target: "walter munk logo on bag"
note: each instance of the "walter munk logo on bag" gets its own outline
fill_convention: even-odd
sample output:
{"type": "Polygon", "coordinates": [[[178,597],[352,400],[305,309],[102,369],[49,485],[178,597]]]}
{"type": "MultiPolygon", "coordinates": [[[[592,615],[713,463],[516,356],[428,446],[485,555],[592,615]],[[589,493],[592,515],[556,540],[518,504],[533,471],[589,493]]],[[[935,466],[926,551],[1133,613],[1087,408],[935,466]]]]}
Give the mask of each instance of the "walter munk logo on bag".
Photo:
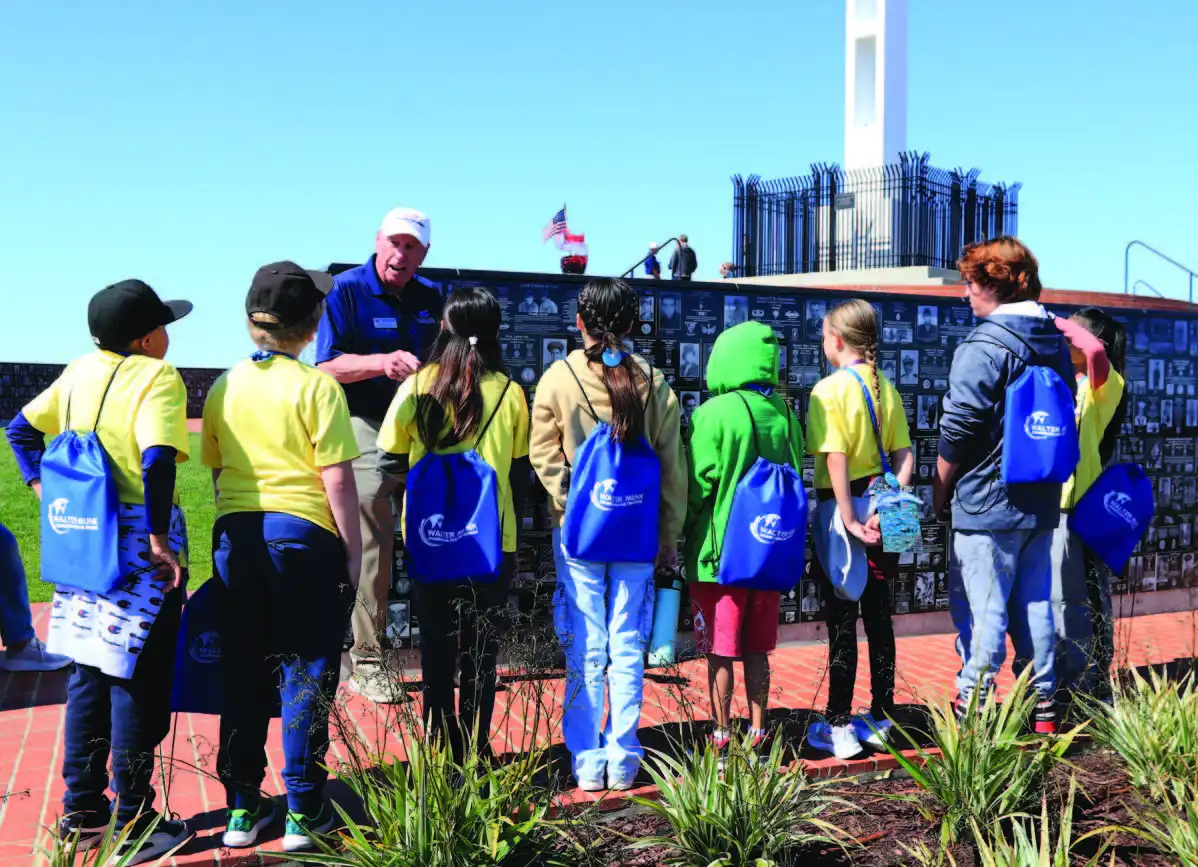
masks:
{"type": "Polygon", "coordinates": [[[596,483],[591,490],[590,499],[593,505],[601,511],[610,511],[617,508],[641,505],[644,498],[644,494],[620,495],[616,493],[617,481],[613,478],[608,478],[596,483]]]}
{"type": "Polygon", "coordinates": [[[1050,413],[1042,410],[1035,410],[1025,419],[1024,430],[1029,438],[1035,440],[1044,440],[1062,436],[1065,432],[1065,426],[1058,424],[1050,423],[1050,413]]]}
{"type": "Polygon", "coordinates": [[[477,524],[471,522],[460,530],[444,529],[444,515],[439,513],[430,515],[422,520],[419,527],[420,540],[426,545],[432,547],[437,547],[457,542],[464,538],[477,535],[479,531],[477,524]]]}
{"type": "Polygon", "coordinates": [[[221,645],[219,633],[212,631],[201,632],[193,641],[189,649],[189,654],[196,663],[209,664],[219,663],[221,659],[221,645]]]}
{"type": "Polygon", "coordinates": [[[1123,521],[1133,530],[1137,529],[1138,522],[1135,516],[1127,507],[1132,500],[1131,496],[1125,493],[1117,491],[1110,491],[1103,497],[1104,507],[1109,514],[1123,521]]]}
{"type": "Polygon", "coordinates": [[[770,544],[787,541],[795,535],[796,530],[792,529],[787,530],[783,525],[781,515],[770,513],[756,516],[750,524],[750,532],[755,539],[764,544],[770,544]]]}
{"type": "Polygon", "coordinates": [[[98,531],[99,519],[95,517],[68,514],[70,502],[68,498],[56,498],[47,505],[47,515],[51,529],[58,535],[64,535],[72,531],[98,531]]]}

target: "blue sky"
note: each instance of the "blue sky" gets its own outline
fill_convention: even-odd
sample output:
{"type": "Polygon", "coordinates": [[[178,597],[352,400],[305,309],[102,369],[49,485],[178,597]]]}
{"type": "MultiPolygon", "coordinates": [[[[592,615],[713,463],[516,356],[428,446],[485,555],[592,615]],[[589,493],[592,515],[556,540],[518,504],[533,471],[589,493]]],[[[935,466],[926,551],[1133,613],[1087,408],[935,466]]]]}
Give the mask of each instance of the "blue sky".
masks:
{"type": "MultiPolygon", "coordinates": [[[[173,330],[172,360],[181,365],[228,365],[247,349],[240,318],[245,290],[256,266],[285,256],[314,267],[369,256],[377,223],[388,208],[402,203],[424,209],[434,221],[429,266],[554,271],[553,245],[540,245],[539,230],[563,201],[591,247],[593,273],[620,272],[641,255],[648,241],[687,231],[708,279],[730,255],[732,174],[794,175],[814,162],[843,160],[844,3],[831,0],[749,0],[741,3],[611,0],[574,4],[535,1],[435,3],[202,2],[8,3],[0,15],[0,292],[0,359],[59,362],[88,349],[85,304],[95,289],[126,276],[143,277],[167,296],[192,299],[198,312],[173,330]]],[[[1134,9],[1112,0],[1007,0],[1003,5],[910,0],[908,146],[930,152],[937,167],[979,166],[984,180],[1022,181],[1020,232],[1040,257],[1049,286],[1121,291],[1125,243],[1139,237],[1198,268],[1198,172],[1195,167],[1198,4],[1156,0],[1134,9]]],[[[1171,296],[1184,295],[1186,282],[1138,257],[1132,272],[1171,296]]]]}

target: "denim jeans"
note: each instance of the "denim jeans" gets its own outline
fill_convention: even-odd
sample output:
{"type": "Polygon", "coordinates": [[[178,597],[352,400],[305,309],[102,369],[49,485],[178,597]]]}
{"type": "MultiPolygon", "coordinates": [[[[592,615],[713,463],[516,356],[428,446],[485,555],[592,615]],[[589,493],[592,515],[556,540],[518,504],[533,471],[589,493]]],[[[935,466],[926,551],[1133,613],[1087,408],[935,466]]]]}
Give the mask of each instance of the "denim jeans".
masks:
{"type": "Polygon", "coordinates": [[[653,563],[595,563],[568,558],[562,546],[560,530],[554,529],[553,540],[557,569],[557,588],[554,604],[555,629],[566,659],[566,690],[563,714],[563,736],[576,780],[590,782],[603,781],[605,771],[610,782],[629,782],[637,773],[644,753],[637,736],[643,699],[644,656],[652,628],[654,599],[653,563]],[[610,707],[605,723],[605,698],[610,707]]]}
{"type": "Polygon", "coordinates": [[[975,689],[989,690],[1006,657],[1006,637],[1009,632],[1016,654],[1013,668],[1018,675],[1029,663],[1033,665],[1032,682],[1042,701],[1052,699],[1055,687],[1054,668],[1055,638],[1051,601],[1052,577],[1051,558],[1053,530],[1016,530],[1012,531],[954,531],[952,568],[968,602],[971,634],[968,653],[957,679],[957,687],[962,700],[966,702],[975,689]]]}
{"type": "Polygon", "coordinates": [[[155,796],[152,782],[156,750],[170,730],[171,696],[183,592],[175,589],[164,596],[156,618],[140,653],[132,678],[125,679],[106,674],[97,667],[75,663],[68,682],[64,734],[63,776],[66,788],[63,800],[64,814],[95,813],[106,819],[110,811],[106,792],[109,786],[108,762],[111,754],[112,773],[111,788],[117,799],[117,828],[126,826],[142,811],[151,810],[155,796]]]}
{"type": "Polygon", "coordinates": [[[1053,536],[1051,555],[1052,563],[1052,597],[1054,621],[1057,640],[1055,662],[1058,687],[1061,691],[1071,692],[1085,687],[1084,681],[1094,646],[1094,625],[1091,616],[1084,543],[1068,529],[1068,515],[1062,514],[1061,522],[1053,536]]]}
{"type": "Polygon", "coordinates": [[[338,679],[341,649],[353,600],[344,545],[334,533],[299,518],[283,513],[245,512],[219,517],[213,529],[213,559],[216,573],[228,588],[227,604],[221,632],[224,709],[221,717],[218,767],[230,809],[256,809],[267,764],[265,745],[276,694],[281,698],[284,765],[282,772],[289,810],[311,815],[320,809],[327,772],[322,766],[329,743],[329,714],[338,679]]]}
{"type": "Polygon", "coordinates": [[[26,579],[17,541],[7,528],[0,524],[0,639],[6,647],[30,641],[35,635],[32,623],[30,604],[28,598],[26,579]]]}

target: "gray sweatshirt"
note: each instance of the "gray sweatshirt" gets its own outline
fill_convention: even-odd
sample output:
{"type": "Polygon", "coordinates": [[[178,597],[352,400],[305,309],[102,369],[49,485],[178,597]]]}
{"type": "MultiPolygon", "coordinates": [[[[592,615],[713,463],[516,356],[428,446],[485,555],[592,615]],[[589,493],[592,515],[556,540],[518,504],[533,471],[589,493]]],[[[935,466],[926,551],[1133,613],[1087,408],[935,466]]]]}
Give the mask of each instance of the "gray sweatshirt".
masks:
{"type": "Polygon", "coordinates": [[[1006,390],[1031,364],[1051,367],[1075,390],[1074,371],[1066,341],[1051,318],[1038,304],[1004,305],[975,328],[956,349],[951,367],[949,391],[944,400],[940,424],[939,456],[959,466],[952,506],[953,529],[990,531],[1055,529],[1059,523],[1061,484],[1021,484],[1008,487],[1001,478],[1006,390]],[[1005,311],[1010,308],[1035,315],[1016,315],[1005,311]]]}

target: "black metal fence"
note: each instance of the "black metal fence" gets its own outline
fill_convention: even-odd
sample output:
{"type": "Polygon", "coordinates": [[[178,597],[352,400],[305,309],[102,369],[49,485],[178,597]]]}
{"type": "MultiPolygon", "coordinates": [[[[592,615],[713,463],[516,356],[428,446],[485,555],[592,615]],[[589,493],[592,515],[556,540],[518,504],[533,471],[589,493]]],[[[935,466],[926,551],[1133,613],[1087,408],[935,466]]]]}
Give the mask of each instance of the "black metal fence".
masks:
{"type": "Polygon", "coordinates": [[[963,245],[1017,231],[1017,201],[1020,185],[979,183],[980,170],[943,170],[929,166],[929,153],[901,153],[898,163],[874,168],[846,171],[834,164],[812,164],[810,175],[764,180],[756,175],[734,177],[734,211],[733,260],[736,275],[744,277],[889,267],[923,266],[953,268],[963,245]]]}

